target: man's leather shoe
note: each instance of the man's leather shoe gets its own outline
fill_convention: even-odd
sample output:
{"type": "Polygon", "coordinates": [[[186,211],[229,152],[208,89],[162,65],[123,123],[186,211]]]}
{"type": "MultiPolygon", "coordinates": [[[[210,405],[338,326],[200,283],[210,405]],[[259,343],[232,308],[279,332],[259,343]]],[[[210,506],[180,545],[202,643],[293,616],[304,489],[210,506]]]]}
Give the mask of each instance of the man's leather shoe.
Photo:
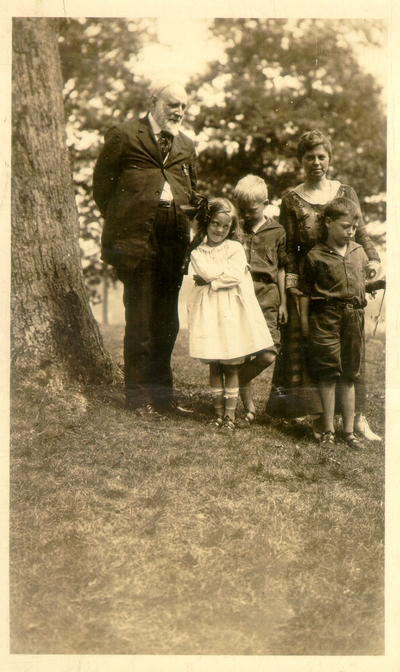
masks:
{"type": "Polygon", "coordinates": [[[148,404],[148,405],[141,406],[135,409],[136,415],[145,420],[150,421],[162,421],[166,420],[166,415],[159,413],[152,405],[148,404]]]}
{"type": "Polygon", "coordinates": [[[180,405],[175,401],[172,400],[161,405],[158,409],[163,413],[169,413],[173,414],[187,417],[193,414],[193,411],[184,407],[180,405]]]}

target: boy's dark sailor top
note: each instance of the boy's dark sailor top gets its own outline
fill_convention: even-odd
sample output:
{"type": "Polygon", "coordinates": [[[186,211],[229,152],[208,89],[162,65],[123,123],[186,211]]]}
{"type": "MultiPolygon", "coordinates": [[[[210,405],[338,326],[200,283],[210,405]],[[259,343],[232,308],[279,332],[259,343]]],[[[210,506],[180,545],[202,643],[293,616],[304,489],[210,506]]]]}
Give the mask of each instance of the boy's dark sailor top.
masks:
{"type": "Polygon", "coordinates": [[[310,296],[312,300],[336,299],[349,302],[359,298],[363,305],[365,301],[365,270],[368,259],[363,248],[352,241],[348,243],[344,257],[324,242],[316,244],[308,254],[305,262],[303,275],[300,284],[300,290],[305,294],[310,296]]]}
{"type": "Polygon", "coordinates": [[[276,284],[278,277],[278,268],[284,267],[288,263],[288,258],[285,250],[286,240],[286,236],[284,228],[278,222],[271,218],[266,218],[264,223],[255,233],[251,231],[245,231],[245,249],[248,262],[251,267],[251,271],[252,275],[261,276],[263,281],[267,283],[272,282],[276,284]]]}

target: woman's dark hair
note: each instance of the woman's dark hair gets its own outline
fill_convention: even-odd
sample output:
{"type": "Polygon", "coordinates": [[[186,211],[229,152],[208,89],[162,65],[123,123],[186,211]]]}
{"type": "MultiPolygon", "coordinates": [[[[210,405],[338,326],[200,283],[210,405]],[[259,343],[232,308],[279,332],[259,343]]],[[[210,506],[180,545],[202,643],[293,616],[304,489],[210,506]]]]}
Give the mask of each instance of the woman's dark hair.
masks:
{"type": "Polygon", "coordinates": [[[207,233],[207,229],[210,221],[214,215],[221,213],[227,214],[231,220],[231,224],[227,239],[235,240],[242,243],[244,239],[243,232],[240,223],[238,213],[234,205],[227,198],[213,198],[208,203],[208,207],[200,211],[196,218],[197,224],[197,230],[195,235],[191,244],[191,250],[195,249],[204,239],[207,233]]]}
{"type": "Polygon", "coordinates": [[[321,145],[325,148],[329,156],[329,160],[331,160],[332,153],[331,144],[329,140],[319,131],[311,131],[303,133],[301,137],[297,149],[297,157],[300,164],[303,157],[306,152],[316,146],[321,145]]]}
{"type": "Polygon", "coordinates": [[[338,219],[344,216],[349,217],[352,222],[360,222],[362,215],[359,205],[350,199],[343,197],[339,197],[327,203],[324,209],[321,224],[322,228],[321,235],[321,240],[326,240],[329,231],[326,225],[327,218],[333,221],[338,219]]]}

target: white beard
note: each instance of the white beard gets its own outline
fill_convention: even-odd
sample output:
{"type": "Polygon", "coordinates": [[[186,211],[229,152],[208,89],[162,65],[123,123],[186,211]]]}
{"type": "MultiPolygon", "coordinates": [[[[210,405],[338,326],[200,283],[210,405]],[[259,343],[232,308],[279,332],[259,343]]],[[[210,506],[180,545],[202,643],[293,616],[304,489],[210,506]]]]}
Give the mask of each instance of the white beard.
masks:
{"type": "Polygon", "coordinates": [[[162,130],[168,131],[172,135],[176,137],[179,133],[180,128],[182,120],[177,121],[170,120],[165,112],[163,104],[159,102],[152,111],[152,115],[155,120],[158,124],[162,130]]]}
{"type": "Polygon", "coordinates": [[[178,122],[168,121],[166,122],[164,130],[168,131],[170,133],[175,137],[179,134],[179,132],[181,124],[181,120],[178,122]]]}

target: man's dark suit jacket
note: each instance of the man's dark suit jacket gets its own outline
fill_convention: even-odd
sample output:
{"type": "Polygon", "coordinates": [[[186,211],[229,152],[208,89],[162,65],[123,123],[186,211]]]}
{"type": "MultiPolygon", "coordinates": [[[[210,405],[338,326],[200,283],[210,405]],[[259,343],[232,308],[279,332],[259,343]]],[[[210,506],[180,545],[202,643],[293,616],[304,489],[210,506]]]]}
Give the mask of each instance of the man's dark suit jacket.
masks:
{"type": "Polygon", "coordinates": [[[131,270],[138,265],[143,255],[156,215],[161,193],[165,179],[169,182],[174,199],[178,235],[184,244],[189,245],[190,240],[189,221],[179,206],[188,204],[196,185],[196,156],[193,142],[181,132],[174,138],[172,148],[164,165],[160,149],[151,129],[148,118],[126,122],[112,128],[106,133],[104,146],[96,164],[93,182],[94,198],[105,220],[102,241],[102,260],[118,269],[131,270]]]}

